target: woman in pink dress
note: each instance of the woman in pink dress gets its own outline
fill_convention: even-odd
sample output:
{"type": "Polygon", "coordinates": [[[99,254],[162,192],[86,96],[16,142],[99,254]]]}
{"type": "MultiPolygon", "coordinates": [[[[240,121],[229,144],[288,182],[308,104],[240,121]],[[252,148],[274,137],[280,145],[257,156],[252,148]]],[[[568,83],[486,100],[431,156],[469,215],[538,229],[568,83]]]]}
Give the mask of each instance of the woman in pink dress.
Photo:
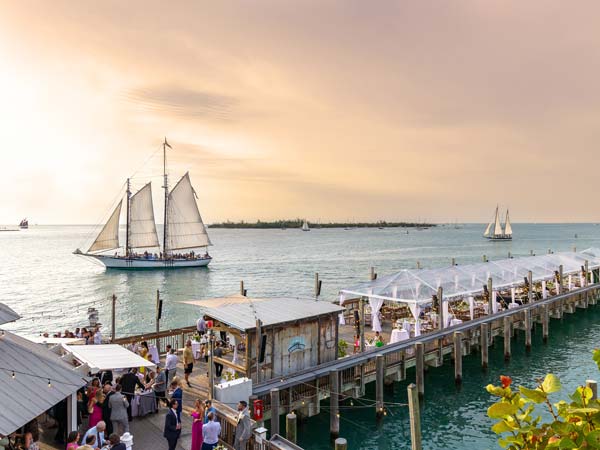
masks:
{"type": "Polygon", "coordinates": [[[88,427],[90,428],[96,426],[97,423],[102,420],[102,407],[104,399],[105,398],[103,392],[99,390],[94,398],[90,402],[90,409],[91,413],[89,419],[89,423],[88,427]]]}
{"type": "Polygon", "coordinates": [[[66,450],[76,450],[79,446],[80,434],[76,431],[71,431],[68,436],[66,450]]]}
{"type": "Polygon", "coordinates": [[[192,433],[191,450],[200,450],[203,443],[202,430],[204,413],[203,404],[200,399],[197,399],[195,403],[195,409],[189,414],[193,417],[192,433]]]}

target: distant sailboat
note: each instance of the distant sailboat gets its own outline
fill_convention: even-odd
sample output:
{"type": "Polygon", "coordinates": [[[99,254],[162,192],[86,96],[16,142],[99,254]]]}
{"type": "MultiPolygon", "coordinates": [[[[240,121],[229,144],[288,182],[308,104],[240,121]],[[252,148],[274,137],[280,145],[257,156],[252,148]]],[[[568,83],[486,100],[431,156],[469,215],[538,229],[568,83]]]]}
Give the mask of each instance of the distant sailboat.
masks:
{"type": "Polygon", "coordinates": [[[306,219],[305,219],[302,226],[302,231],[310,231],[309,225],[306,219]]]}
{"type": "Polygon", "coordinates": [[[483,236],[490,240],[511,240],[513,235],[512,228],[510,223],[509,212],[507,208],[504,227],[503,228],[500,222],[499,208],[497,206],[495,213],[495,217],[493,221],[489,223],[485,230],[483,236]],[[491,231],[493,226],[493,232],[491,231]]]}
{"type": "Polygon", "coordinates": [[[200,255],[196,254],[194,250],[212,245],[201,217],[196,201],[196,195],[190,180],[189,173],[185,174],[169,192],[166,170],[166,147],[172,148],[165,139],[163,146],[163,171],[165,195],[163,241],[161,250],[155,222],[152,197],[151,182],[132,195],[130,188],[130,180],[128,179],[125,199],[126,207],[126,237],[122,255],[117,251],[111,256],[105,252],[122,249],[119,239],[119,222],[123,200],[119,201],[108,220],[85,254],[78,248],[74,253],[96,259],[108,268],[131,269],[141,269],[195,267],[207,266],[212,260],[207,251],[200,255]],[[152,249],[156,249],[159,253],[152,253],[152,249]]]}
{"type": "Polygon", "coordinates": [[[26,218],[22,219],[19,225],[20,228],[23,229],[28,229],[28,220],[29,219],[26,218]]]}

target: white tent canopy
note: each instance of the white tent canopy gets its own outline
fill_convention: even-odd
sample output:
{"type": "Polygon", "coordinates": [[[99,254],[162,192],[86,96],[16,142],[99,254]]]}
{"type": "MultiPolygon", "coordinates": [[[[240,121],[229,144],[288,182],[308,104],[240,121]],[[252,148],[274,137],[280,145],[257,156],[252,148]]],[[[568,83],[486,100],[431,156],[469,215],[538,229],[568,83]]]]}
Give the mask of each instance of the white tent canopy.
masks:
{"type": "Polygon", "coordinates": [[[564,276],[581,273],[581,269],[587,261],[589,270],[600,268],[600,249],[588,249],[581,253],[567,252],[537,256],[522,257],[481,263],[435,269],[402,270],[396,273],[354,286],[340,291],[340,298],[365,297],[405,303],[412,305],[429,304],[439,287],[443,288],[444,301],[455,298],[464,298],[482,293],[489,277],[493,280],[493,290],[509,289],[523,284],[528,272],[532,271],[533,281],[538,282],[552,279],[562,264],[564,276]]]}
{"type": "Polygon", "coordinates": [[[125,348],[116,344],[94,345],[69,345],[63,344],[62,346],[66,353],[77,360],[82,364],[88,364],[90,372],[94,373],[105,370],[113,370],[126,369],[136,367],[147,367],[154,368],[155,364],[147,360],[125,348]]]}

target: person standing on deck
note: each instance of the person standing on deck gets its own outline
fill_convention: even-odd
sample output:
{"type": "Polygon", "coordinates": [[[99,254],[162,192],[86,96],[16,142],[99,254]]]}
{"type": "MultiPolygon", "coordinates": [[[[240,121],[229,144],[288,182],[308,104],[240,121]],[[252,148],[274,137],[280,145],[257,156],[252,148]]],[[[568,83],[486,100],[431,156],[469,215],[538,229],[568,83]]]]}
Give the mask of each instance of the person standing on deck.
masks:
{"type": "Polygon", "coordinates": [[[169,406],[169,402],[166,397],[167,384],[166,371],[162,370],[161,366],[157,364],[156,371],[157,374],[155,378],[152,387],[155,395],[156,401],[156,406],[158,411],[160,404],[161,399],[165,404],[167,406],[169,406]]]}
{"type": "Polygon", "coordinates": [[[239,401],[237,408],[239,412],[237,420],[237,424],[235,432],[234,450],[246,450],[247,443],[250,438],[252,434],[252,429],[250,417],[246,401],[239,401]]]}
{"type": "Polygon", "coordinates": [[[209,413],[213,413],[213,415],[216,419],[216,415],[217,413],[216,408],[212,406],[212,404],[211,400],[207,399],[205,402],[204,414],[203,423],[206,424],[209,422],[209,416],[208,418],[209,413]]]}
{"type": "Polygon", "coordinates": [[[192,348],[192,343],[190,339],[186,343],[185,348],[183,353],[184,373],[185,380],[188,386],[188,387],[192,387],[189,381],[189,377],[192,372],[193,368],[194,358],[192,348]]]}
{"type": "Polygon", "coordinates": [[[170,408],[165,417],[165,423],[163,436],[167,439],[168,445],[168,450],[175,450],[181,433],[181,422],[177,414],[177,410],[180,405],[176,399],[172,399],[170,403],[170,408]]]}
{"type": "Polygon", "coordinates": [[[167,352],[168,352],[166,357],[165,368],[167,372],[167,382],[169,386],[176,374],[178,359],[175,349],[173,349],[169,346],[167,346],[167,352]]]}
{"type": "Polygon", "coordinates": [[[140,387],[144,391],[145,387],[142,383],[137,375],[137,368],[132,368],[129,372],[122,376],[120,383],[124,394],[128,402],[127,413],[128,420],[132,422],[132,417],[131,406],[133,399],[135,395],[135,390],[136,386],[140,387]]]}
{"type": "Polygon", "coordinates": [[[121,393],[122,387],[119,383],[116,387],[116,392],[112,394],[109,400],[109,407],[111,410],[111,420],[113,427],[113,432],[117,433],[121,435],[129,431],[129,422],[127,414],[130,405],[126,398],[121,393]],[[120,434],[119,430],[120,426],[123,430],[120,434]]]}
{"type": "MultiPolygon", "coordinates": [[[[217,342],[216,347],[215,347],[213,356],[221,358],[223,357],[223,349],[221,346],[221,342],[217,342]]],[[[223,364],[221,364],[215,361],[214,364],[216,377],[219,378],[221,377],[223,369],[223,364]]]]}
{"type": "Polygon", "coordinates": [[[206,332],[206,321],[204,316],[202,316],[198,319],[197,324],[197,330],[200,336],[203,336],[206,332]]]}
{"type": "Polygon", "coordinates": [[[110,396],[114,393],[111,382],[106,382],[103,387],[103,393],[105,397],[104,401],[102,405],[102,419],[106,424],[106,435],[110,435],[113,431],[112,427],[112,423],[110,420],[111,410],[109,406],[109,400],[110,396]]]}
{"type": "Polygon", "coordinates": [[[213,450],[218,443],[221,430],[221,425],[219,421],[215,420],[215,416],[213,412],[209,412],[207,418],[208,416],[208,422],[204,424],[202,429],[203,439],[202,450],[213,450]]]}
{"type": "Polygon", "coordinates": [[[97,326],[95,332],[93,339],[93,343],[96,345],[98,345],[102,344],[102,335],[100,331],[100,326],[97,326]]]}
{"type": "Polygon", "coordinates": [[[171,388],[172,392],[171,397],[172,400],[177,400],[178,402],[177,413],[179,422],[181,422],[181,415],[183,402],[182,395],[183,397],[183,392],[181,387],[179,378],[175,377],[171,384],[171,388]]]}

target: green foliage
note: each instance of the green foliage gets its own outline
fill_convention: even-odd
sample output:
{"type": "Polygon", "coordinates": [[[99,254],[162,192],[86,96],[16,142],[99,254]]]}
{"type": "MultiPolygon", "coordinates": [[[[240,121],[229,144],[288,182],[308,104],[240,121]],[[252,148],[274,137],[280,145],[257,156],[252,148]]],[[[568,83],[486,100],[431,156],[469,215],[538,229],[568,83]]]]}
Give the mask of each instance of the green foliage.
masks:
{"type": "Polygon", "coordinates": [[[344,339],[339,339],[338,344],[338,357],[342,357],[347,356],[347,352],[348,344],[344,339]]]}
{"type": "MultiPolygon", "coordinates": [[[[551,403],[550,394],[561,392],[561,383],[555,375],[549,374],[543,379],[536,380],[537,384],[534,388],[519,386],[517,390],[511,389],[512,379],[503,375],[499,386],[489,385],[485,388],[491,395],[498,397],[498,401],[489,407],[487,413],[490,418],[496,420],[491,429],[499,436],[498,442],[501,447],[511,450],[524,449],[600,449],[600,402],[593,398],[592,389],[580,385],[567,399],[551,403]],[[550,414],[553,420],[543,423],[538,408],[545,408],[550,414]]],[[[600,370],[600,350],[593,351],[593,358],[600,370]]]]}

